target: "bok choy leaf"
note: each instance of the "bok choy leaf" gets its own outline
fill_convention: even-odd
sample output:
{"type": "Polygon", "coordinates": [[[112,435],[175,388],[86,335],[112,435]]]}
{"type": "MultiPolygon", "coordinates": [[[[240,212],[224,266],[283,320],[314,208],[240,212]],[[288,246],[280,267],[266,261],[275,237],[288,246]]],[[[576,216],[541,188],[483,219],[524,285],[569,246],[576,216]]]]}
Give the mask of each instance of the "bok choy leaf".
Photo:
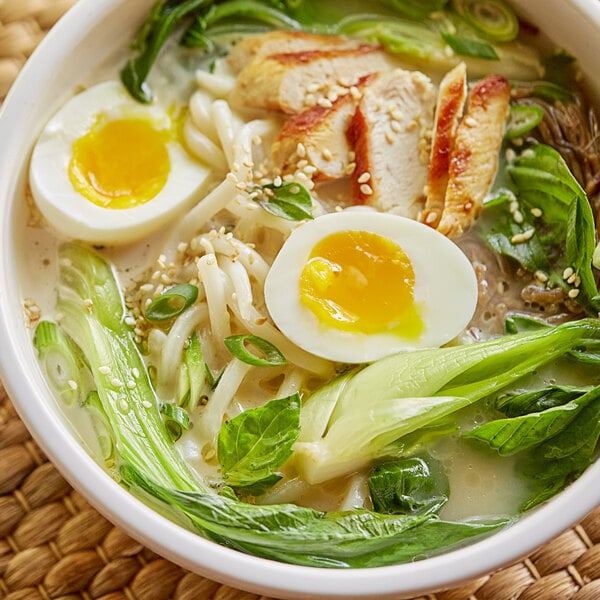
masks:
{"type": "Polygon", "coordinates": [[[600,320],[584,319],[549,329],[509,336],[469,345],[400,353],[386,357],[360,370],[348,373],[317,391],[306,401],[301,416],[301,433],[294,449],[294,460],[303,477],[309,482],[316,483],[359,469],[377,458],[402,454],[402,438],[447,416],[508,385],[542,365],[597,339],[600,335],[600,320]]]}

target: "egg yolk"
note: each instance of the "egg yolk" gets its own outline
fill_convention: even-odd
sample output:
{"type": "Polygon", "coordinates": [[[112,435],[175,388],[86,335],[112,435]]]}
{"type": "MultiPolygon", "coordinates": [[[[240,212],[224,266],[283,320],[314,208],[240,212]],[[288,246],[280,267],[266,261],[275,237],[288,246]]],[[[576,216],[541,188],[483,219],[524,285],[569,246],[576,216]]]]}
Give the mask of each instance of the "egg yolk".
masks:
{"type": "Polygon", "coordinates": [[[170,170],[170,161],[167,146],[169,132],[156,130],[150,122],[140,119],[119,119],[97,124],[73,144],[73,152],[69,167],[69,177],[74,188],[88,200],[102,207],[113,209],[132,208],[152,200],[162,189],[166,183],[170,170]]]}
{"type": "Polygon", "coordinates": [[[322,324],[341,330],[365,334],[392,333],[408,338],[417,338],[423,331],[424,325],[414,300],[415,275],[411,261],[400,247],[390,240],[374,233],[363,231],[340,231],[325,237],[315,245],[300,276],[300,295],[302,303],[314,313],[322,324]]]}

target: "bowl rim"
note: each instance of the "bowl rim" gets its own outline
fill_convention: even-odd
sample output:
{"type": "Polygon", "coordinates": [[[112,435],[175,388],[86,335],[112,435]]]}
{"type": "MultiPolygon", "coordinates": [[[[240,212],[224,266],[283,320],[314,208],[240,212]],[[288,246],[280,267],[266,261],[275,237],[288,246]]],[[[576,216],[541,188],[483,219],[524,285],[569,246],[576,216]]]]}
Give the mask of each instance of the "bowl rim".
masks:
{"type": "MultiPolygon", "coordinates": [[[[79,0],[45,38],[24,67],[0,109],[0,139],[8,141],[0,149],[0,238],[4,251],[0,253],[0,340],[11,340],[0,351],[0,375],[18,413],[44,452],[62,474],[100,513],[148,547],[185,568],[222,583],[257,593],[277,595],[288,598],[380,597],[403,594],[415,595],[458,585],[518,560],[577,522],[596,506],[600,498],[600,461],[591,466],[580,478],[546,504],[505,529],[463,548],[421,561],[384,567],[344,570],[296,566],[244,554],[208,540],[168,520],[144,504],[115,482],[85,451],[44,399],[51,401],[40,374],[30,368],[31,356],[14,342],[24,335],[24,326],[15,317],[19,291],[11,288],[18,281],[16,267],[10,256],[10,208],[14,192],[9,185],[10,175],[22,167],[8,149],[11,141],[17,142],[22,111],[36,91],[51,81],[52,74],[45,64],[48,55],[60,60],[60,49],[74,48],[93,24],[116,13],[125,0],[79,0]]],[[[600,32],[600,5],[593,7],[590,0],[572,0],[570,4],[595,23],[600,32]]],[[[152,0],[143,0],[149,7],[152,0]]]]}

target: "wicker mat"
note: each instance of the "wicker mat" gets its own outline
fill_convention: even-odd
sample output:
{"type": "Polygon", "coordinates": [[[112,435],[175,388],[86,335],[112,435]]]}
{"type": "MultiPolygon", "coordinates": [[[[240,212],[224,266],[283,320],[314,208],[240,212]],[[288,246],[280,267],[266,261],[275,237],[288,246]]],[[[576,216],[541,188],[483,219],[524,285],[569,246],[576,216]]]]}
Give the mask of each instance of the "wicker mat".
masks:
{"type": "MultiPolygon", "coordinates": [[[[32,440],[0,383],[0,600],[76,599],[127,600],[252,600],[260,597],[224,586],[186,571],[153,553],[112,525],[93,509],[60,475],[32,440]]],[[[577,525],[529,556],[526,560],[453,590],[424,597],[432,600],[600,600],[600,507],[577,525]]],[[[20,69],[47,30],[75,0],[0,0],[0,102],[20,69]]]]}

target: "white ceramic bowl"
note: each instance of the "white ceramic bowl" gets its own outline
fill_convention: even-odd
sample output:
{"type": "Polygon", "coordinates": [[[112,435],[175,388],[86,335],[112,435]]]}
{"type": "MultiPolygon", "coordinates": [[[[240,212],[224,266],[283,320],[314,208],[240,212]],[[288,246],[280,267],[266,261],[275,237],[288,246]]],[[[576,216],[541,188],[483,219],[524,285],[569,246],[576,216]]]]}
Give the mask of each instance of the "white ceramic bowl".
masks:
{"type": "MultiPolygon", "coordinates": [[[[285,598],[351,598],[408,597],[453,586],[516,561],[582,518],[600,502],[600,462],[593,466],[563,493],[513,526],[468,547],[419,562],[373,569],[351,570],[328,570],[287,565],[238,553],[211,542],[166,520],[122,489],[83,450],[50,393],[39,370],[29,334],[23,322],[17,255],[16,223],[21,213],[27,161],[34,141],[43,124],[86,76],[116,51],[123,51],[136,29],[147,14],[154,0],[81,0],[51,32],[30,59],[3,106],[0,118],[0,374],[17,410],[41,447],[72,485],[82,493],[105,516],[161,555],[206,577],[253,592],[285,598]]],[[[515,0],[520,12],[577,57],[596,94],[600,98],[600,72],[596,61],[600,51],[600,8],[599,0],[515,0]]]]}

